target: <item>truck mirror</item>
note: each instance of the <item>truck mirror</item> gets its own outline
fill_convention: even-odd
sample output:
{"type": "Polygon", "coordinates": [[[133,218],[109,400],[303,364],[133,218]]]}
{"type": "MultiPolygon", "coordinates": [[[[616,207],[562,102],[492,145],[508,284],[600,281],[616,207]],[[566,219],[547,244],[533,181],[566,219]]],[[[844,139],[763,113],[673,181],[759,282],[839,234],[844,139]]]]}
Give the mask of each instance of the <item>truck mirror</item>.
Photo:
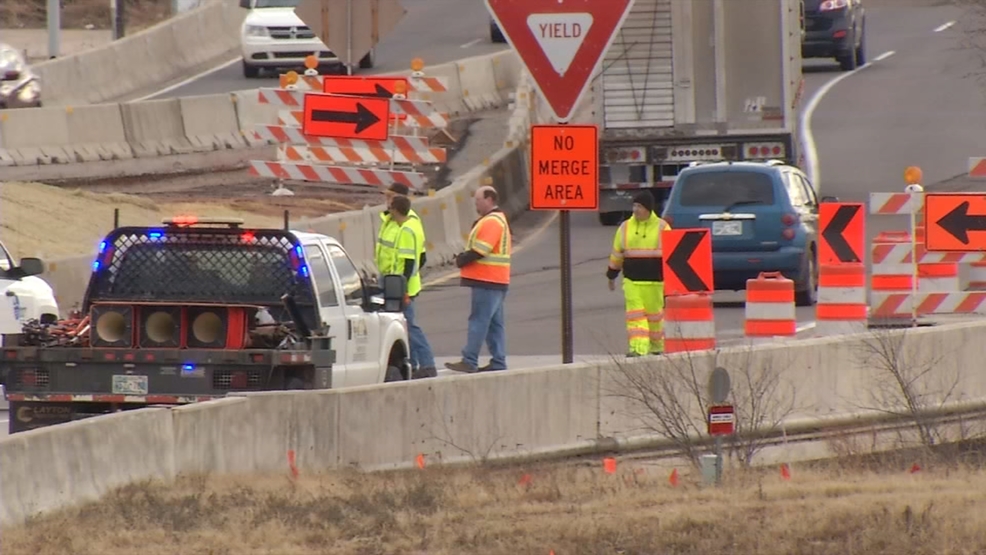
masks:
{"type": "Polygon", "coordinates": [[[403,275],[397,274],[383,276],[383,289],[384,305],[383,310],[387,312],[402,312],[404,308],[404,299],[407,289],[407,284],[406,279],[403,275]]]}
{"type": "Polygon", "coordinates": [[[18,278],[43,274],[45,269],[43,261],[39,258],[30,257],[26,257],[21,259],[19,266],[7,272],[8,274],[18,278]]]}

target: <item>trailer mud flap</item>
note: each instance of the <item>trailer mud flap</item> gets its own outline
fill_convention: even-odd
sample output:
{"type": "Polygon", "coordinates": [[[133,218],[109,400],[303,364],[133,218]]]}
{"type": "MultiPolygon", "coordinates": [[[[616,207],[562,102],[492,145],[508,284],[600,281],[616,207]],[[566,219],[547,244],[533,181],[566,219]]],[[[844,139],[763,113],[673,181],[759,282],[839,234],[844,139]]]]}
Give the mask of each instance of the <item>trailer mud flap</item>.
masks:
{"type": "Polygon", "coordinates": [[[72,403],[26,402],[11,401],[9,411],[9,433],[15,433],[73,421],[81,417],[94,416],[89,414],[77,414],[72,403]]]}

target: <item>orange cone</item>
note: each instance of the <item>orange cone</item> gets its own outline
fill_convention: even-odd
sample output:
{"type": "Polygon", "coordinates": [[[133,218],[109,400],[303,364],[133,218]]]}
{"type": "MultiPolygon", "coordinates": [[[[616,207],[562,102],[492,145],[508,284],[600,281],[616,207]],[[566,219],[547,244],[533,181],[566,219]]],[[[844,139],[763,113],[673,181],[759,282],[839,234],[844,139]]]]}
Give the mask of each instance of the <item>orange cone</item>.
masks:
{"type": "Polygon", "coordinates": [[[294,450],[288,450],[287,455],[289,469],[293,478],[297,479],[300,473],[299,472],[296,465],[296,455],[294,450]]]}
{"type": "Polygon", "coordinates": [[[676,487],[679,483],[679,477],[677,469],[675,467],[671,473],[669,477],[669,482],[672,487],[676,487]]]}
{"type": "Polygon", "coordinates": [[[416,464],[419,469],[424,469],[425,467],[425,459],[423,454],[418,454],[416,457],[416,464]]]}
{"type": "Polygon", "coordinates": [[[790,469],[787,463],[782,463],[780,467],[780,474],[782,479],[786,480],[790,480],[791,476],[790,469]]]}

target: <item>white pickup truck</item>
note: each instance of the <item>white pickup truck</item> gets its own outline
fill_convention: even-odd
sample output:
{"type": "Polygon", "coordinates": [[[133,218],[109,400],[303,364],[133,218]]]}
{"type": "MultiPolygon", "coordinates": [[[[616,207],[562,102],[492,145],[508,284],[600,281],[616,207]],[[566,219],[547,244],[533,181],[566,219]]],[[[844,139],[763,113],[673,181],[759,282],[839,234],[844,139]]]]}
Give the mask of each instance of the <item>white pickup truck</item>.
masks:
{"type": "Polygon", "coordinates": [[[277,390],[341,388],[404,380],[409,376],[409,338],[403,311],[407,284],[403,275],[384,276],[379,290],[365,284],[357,268],[340,243],[330,236],[286,229],[244,228],[238,219],[168,219],[163,226],[117,227],[101,243],[82,304],[82,320],[61,321],[22,337],[16,347],[5,346],[0,368],[7,376],[6,392],[11,412],[9,431],[13,433],[119,410],[135,409],[151,405],[179,405],[224,397],[231,393],[277,390]]]}
{"type": "MultiPolygon", "coordinates": [[[[263,69],[304,69],[305,57],[316,54],[320,63],[318,70],[320,74],[335,72],[346,73],[344,61],[324,44],[295,13],[294,8],[299,5],[300,0],[240,0],[240,7],[250,10],[241,27],[241,44],[243,75],[248,78],[258,77],[263,69]]],[[[371,69],[374,64],[374,51],[370,50],[359,62],[359,69],[371,69]]]]}

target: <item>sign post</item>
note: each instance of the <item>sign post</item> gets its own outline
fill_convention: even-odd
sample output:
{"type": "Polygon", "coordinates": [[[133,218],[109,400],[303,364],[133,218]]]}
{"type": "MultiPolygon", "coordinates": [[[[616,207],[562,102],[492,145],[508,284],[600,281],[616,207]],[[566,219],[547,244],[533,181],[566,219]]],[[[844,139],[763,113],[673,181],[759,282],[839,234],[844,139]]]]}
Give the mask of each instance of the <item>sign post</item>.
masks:
{"type": "Polygon", "coordinates": [[[598,129],[591,125],[534,125],[532,129],[531,142],[532,154],[531,159],[530,210],[560,210],[560,251],[562,334],[562,357],[564,365],[573,363],[574,349],[572,302],[570,210],[598,211],[598,129]]]}
{"type": "Polygon", "coordinates": [[[708,409],[708,416],[707,425],[709,434],[714,437],[714,455],[715,461],[714,480],[717,485],[721,483],[723,467],[722,452],[722,443],[723,437],[735,433],[735,410],[732,404],[726,404],[731,390],[731,381],[728,371],[721,367],[716,367],[710,375],[708,385],[708,393],[711,404],[708,409]]]}
{"type": "Polygon", "coordinates": [[[485,0],[486,7],[511,47],[515,50],[531,76],[540,95],[548,104],[558,125],[532,126],[532,155],[531,210],[560,210],[560,255],[562,310],[562,358],[565,365],[573,362],[571,270],[571,233],[570,210],[598,211],[598,139],[596,126],[572,126],[565,131],[564,124],[571,121],[599,63],[628,14],[635,0],[485,0]]]}

